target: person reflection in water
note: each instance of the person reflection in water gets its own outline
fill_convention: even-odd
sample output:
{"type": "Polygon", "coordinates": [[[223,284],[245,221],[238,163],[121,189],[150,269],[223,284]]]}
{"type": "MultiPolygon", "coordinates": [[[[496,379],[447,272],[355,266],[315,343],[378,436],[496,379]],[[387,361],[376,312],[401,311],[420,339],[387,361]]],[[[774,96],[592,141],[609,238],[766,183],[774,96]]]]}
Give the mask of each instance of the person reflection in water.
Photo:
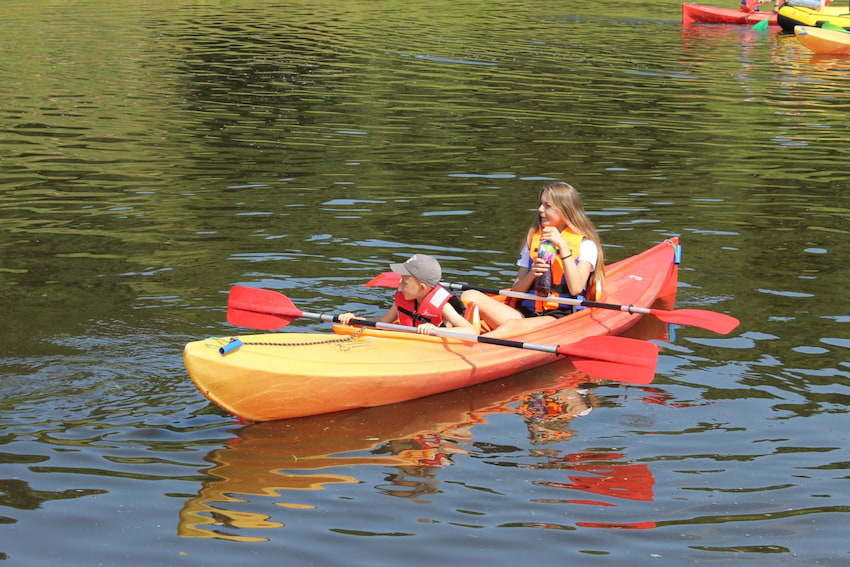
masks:
{"type": "Polygon", "coordinates": [[[417,435],[410,438],[390,441],[374,451],[374,454],[388,453],[396,455],[414,464],[397,467],[397,473],[387,475],[386,479],[391,485],[376,487],[385,494],[399,497],[416,499],[422,496],[439,492],[437,476],[441,469],[452,464],[451,457],[456,454],[468,454],[462,449],[456,443],[436,433],[417,435]]]}
{"type": "Polygon", "coordinates": [[[557,390],[542,390],[526,396],[518,406],[517,411],[521,415],[526,418],[532,444],[537,445],[559,442],[575,436],[570,427],[571,420],[577,417],[585,416],[592,412],[593,406],[590,393],[586,389],[565,388],[557,390]]]}

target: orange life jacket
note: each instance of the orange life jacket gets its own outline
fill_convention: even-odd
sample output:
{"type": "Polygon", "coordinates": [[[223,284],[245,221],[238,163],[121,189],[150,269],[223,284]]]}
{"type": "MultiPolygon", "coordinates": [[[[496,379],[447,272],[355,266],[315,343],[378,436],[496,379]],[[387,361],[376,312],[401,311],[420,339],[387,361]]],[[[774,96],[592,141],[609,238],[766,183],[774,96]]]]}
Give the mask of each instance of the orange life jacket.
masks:
{"type": "MultiPolygon", "coordinates": [[[[566,284],[563,260],[557,253],[551,265],[552,279],[552,296],[565,297],[572,297],[566,284]]],[[[581,243],[584,239],[584,235],[573,233],[569,229],[565,229],[561,233],[569,246],[572,257],[568,261],[578,262],[579,251],[581,243]]],[[[538,256],[539,249],[542,231],[539,231],[532,235],[529,245],[529,252],[533,263],[538,256]]],[[[554,302],[535,301],[535,312],[564,308],[564,305],[554,302]]]]}
{"type": "Polygon", "coordinates": [[[443,322],[442,309],[453,295],[441,285],[436,285],[418,304],[413,300],[407,300],[399,289],[395,295],[395,303],[398,313],[398,321],[400,325],[417,326],[428,321],[438,327],[443,322]]]}

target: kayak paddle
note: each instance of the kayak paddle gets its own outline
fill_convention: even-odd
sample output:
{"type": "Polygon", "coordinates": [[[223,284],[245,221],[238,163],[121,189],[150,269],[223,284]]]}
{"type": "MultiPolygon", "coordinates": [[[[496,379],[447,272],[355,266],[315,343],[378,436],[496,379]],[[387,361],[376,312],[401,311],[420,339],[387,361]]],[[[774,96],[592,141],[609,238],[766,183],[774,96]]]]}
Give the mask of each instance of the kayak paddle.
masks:
{"type": "Polygon", "coordinates": [[[752,28],[754,30],[759,31],[763,31],[767,29],[769,25],[769,19],[763,19],[756,23],[752,28]]]}
{"type": "MultiPolygon", "coordinates": [[[[639,384],[650,384],[654,378],[659,348],[651,342],[622,337],[602,336],[591,336],[568,345],[549,346],[484,336],[463,334],[442,328],[433,331],[434,335],[466,341],[546,352],[569,357],[578,370],[587,374],[610,380],[639,384]]],[[[228,302],[227,319],[230,324],[266,330],[278,329],[286,326],[297,318],[308,318],[328,322],[339,323],[338,316],[306,312],[298,309],[286,295],[270,290],[235,285],[230,291],[228,302]]],[[[349,323],[354,326],[378,328],[382,330],[417,333],[416,327],[361,319],[354,319],[349,323]]]]}
{"type": "MultiPolygon", "coordinates": [[[[734,317],[721,313],[706,310],[692,309],[664,310],[614,304],[564,297],[549,296],[544,298],[533,294],[519,292],[507,289],[500,290],[471,286],[464,284],[441,282],[442,286],[448,289],[457,291],[468,290],[475,290],[488,294],[525,299],[536,300],[588,307],[617,310],[632,313],[651,315],[667,323],[698,327],[720,334],[727,334],[737,327],[740,321],[734,317]]],[[[366,287],[398,287],[401,276],[393,272],[385,272],[367,282],[366,287]]]]}
{"type": "Polygon", "coordinates": [[[844,33],[848,33],[848,30],[838,25],[834,24],[830,22],[824,22],[820,25],[822,29],[830,30],[844,33]]]}

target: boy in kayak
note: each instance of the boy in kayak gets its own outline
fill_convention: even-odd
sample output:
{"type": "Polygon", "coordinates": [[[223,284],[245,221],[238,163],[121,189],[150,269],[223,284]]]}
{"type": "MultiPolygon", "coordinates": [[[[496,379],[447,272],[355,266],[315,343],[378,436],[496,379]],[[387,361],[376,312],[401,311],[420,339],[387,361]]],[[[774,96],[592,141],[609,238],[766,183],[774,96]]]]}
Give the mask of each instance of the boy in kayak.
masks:
{"type": "MultiPolygon", "coordinates": [[[[434,329],[441,326],[454,328],[468,334],[478,334],[477,329],[459,313],[452,303],[453,294],[439,284],[442,276],[441,267],[436,258],[423,254],[415,254],[403,263],[390,264],[391,270],[401,276],[401,283],[395,294],[394,303],[377,321],[414,326],[420,334],[431,334],[434,329]]],[[[340,323],[347,324],[355,317],[355,313],[345,313],[338,316],[340,323]]]]}

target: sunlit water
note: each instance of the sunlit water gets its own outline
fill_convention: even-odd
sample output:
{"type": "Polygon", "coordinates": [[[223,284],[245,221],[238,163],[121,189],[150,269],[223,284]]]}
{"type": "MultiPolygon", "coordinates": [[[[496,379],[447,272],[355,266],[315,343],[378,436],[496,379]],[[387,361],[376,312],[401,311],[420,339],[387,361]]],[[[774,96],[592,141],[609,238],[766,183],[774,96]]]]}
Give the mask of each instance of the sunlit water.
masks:
{"type": "MultiPolygon", "coordinates": [[[[679,4],[615,2],[578,9],[545,2],[411,5],[404,3],[151,2],[143,6],[7,1],[0,4],[4,48],[0,56],[0,295],[5,323],[0,328],[0,557],[11,565],[170,565],[215,563],[413,565],[523,562],[628,565],[712,563],[840,565],[848,561],[847,410],[850,399],[848,279],[848,58],[814,57],[792,37],[729,26],[681,26],[679,4]],[[226,289],[235,284],[261,286],[287,293],[304,310],[377,314],[387,305],[388,291],[361,285],[416,249],[438,256],[449,280],[493,287],[510,283],[515,255],[541,182],[567,179],[580,189],[614,261],[677,234],[685,245],[677,307],[718,310],[742,319],[730,336],[646,322],[637,332],[664,347],[652,386],[590,381],[564,363],[468,390],[389,407],[277,423],[242,424],[206,402],[187,378],[180,353],[187,340],[238,332],[225,323],[226,289]]],[[[317,323],[296,322],[293,329],[327,330],[317,323]]]]}

